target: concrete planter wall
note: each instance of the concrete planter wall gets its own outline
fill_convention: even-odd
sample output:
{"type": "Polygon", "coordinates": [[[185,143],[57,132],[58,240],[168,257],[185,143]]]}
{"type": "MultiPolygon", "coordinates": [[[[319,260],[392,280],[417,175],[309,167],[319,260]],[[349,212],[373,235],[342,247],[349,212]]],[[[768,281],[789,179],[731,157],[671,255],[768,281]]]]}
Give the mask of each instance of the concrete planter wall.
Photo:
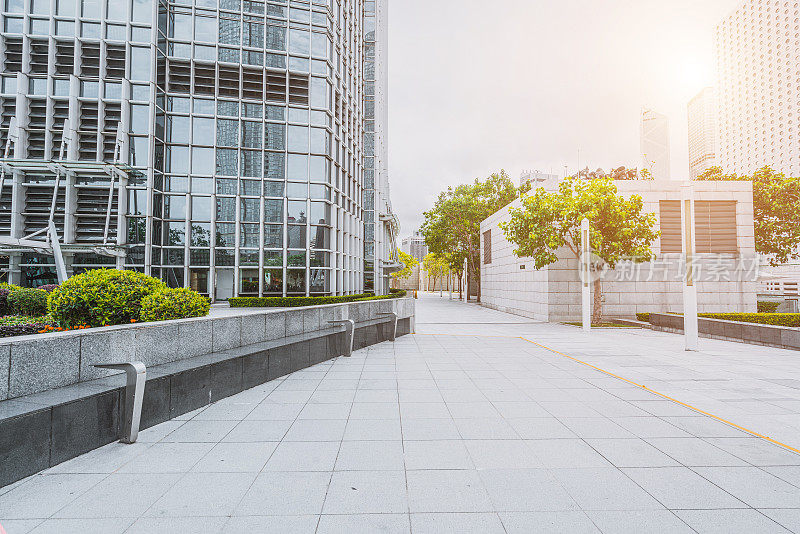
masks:
{"type": "Polygon", "coordinates": [[[98,363],[140,361],[149,367],[290,336],[314,332],[328,327],[328,320],[353,319],[358,323],[378,318],[378,313],[395,312],[402,319],[411,319],[412,331],[415,303],[413,299],[405,298],[294,309],[256,311],[243,309],[241,315],[218,318],[201,318],[117,326],[78,331],[7,338],[0,340],[0,401],[10,399],[99,378],[115,373],[96,369],[92,366],[98,363]]]}
{"type": "MultiPolygon", "coordinates": [[[[779,326],[705,318],[698,318],[699,332],[702,337],[727,340],[794,350],[800,350],[800,328],[794,328],[779,326]]],[[[683,332],[683,316],[668,314],[650,314],[650,320],[653,330],[681,333],[683,332]]]]}

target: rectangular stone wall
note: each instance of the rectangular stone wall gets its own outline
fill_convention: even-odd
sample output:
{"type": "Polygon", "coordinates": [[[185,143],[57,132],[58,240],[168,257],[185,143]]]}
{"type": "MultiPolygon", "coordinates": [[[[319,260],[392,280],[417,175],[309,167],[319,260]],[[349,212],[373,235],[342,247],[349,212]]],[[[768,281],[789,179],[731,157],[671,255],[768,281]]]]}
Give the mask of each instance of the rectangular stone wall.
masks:
{"type": "Polygon", "coordinates": [[[289,336],[313,332],[329,327],[328,321],[352,318],[358,323],[376,319],[379,313],[394,312],[402,319],[413,319],[415,301],[408,298],[280,310],[268,310],[258,311],[243,309],[241,315],[217,318],[200,318],[99,328],[78,331],[5,338],[0,340],[0,400],[16,398],[117,373],[94,368],[93,364],[141,361],[148,367],[289,336]]]}

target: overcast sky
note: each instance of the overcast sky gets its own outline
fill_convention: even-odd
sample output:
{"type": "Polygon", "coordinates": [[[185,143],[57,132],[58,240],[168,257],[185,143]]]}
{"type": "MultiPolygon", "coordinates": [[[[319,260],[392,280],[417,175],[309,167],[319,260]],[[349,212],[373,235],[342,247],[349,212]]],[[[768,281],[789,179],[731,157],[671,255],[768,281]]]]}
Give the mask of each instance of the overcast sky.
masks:
{"type": "Polygon", "coordinates": [[[686,103],[714,79],[713,52],[714,25],[737,6],[738,0],[482,0],[390,0],[390,89],[389,165],[393,207],[400,217],[404,237],[421,225],[423,211],[429,209],[442,189],[505,169],[516,183],[523,168],[563,174],[565,163],[573,173],[581,150],[581,167],[639,166],[639,117],[643,105],[669,115],[671,122],[672,177],[679,180],[688,176],[686,103]]]}

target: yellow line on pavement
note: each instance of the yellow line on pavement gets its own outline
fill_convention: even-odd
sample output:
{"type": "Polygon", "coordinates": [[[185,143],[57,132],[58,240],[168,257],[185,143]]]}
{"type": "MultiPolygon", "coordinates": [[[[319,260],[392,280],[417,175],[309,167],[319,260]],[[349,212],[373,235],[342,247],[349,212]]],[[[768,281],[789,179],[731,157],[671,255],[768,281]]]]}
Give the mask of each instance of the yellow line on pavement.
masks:
{"type": "Polygon", "coordinates": [[[689,404],[683,402],[625,378],[588,363],[541,344],[523,337],[517,338],[526,341],[554,353],[600,372],[640,388],[650,393],[690,409],[694,411],[736,428],[751,435],[765,440],[769,442],[796,453],[800,454],[800,449],[795,448],[769,437],[702,410],[689,404]]]}

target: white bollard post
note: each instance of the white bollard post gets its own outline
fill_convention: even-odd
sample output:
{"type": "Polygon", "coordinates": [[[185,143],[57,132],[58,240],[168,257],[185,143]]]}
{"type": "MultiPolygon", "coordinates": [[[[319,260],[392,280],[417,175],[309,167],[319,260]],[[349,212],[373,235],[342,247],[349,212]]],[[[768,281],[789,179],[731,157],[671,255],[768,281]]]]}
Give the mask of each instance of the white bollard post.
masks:
{"type": "Polygon", "coordinates": [[[465,304],[469,302],[469,287],[468,266],[468,262],[466,257],[464,263],[464,288],[463,295],[465,304]]]}
{"type": "Polygon", "coordinates": [[[682,229],[682,250],[685,261],[684,286],[683,290],[685,351],[697,351],[699,342],[697,290],[694,278],[693,264],[695,260],[696,250],[695,206],[692,182],[682,185],[681,219],[682,229]]]}
{"type": "Polygon", "coordinates": [[[591,263],[590,252],[590,238],[589,223],[588,219],[584,218],[581,224],[582,255],[580,264],[582,287],[582,327],[584,332],[591,332],[591,294],[590,279],[591,275],[590,270],[591,263]]]}

